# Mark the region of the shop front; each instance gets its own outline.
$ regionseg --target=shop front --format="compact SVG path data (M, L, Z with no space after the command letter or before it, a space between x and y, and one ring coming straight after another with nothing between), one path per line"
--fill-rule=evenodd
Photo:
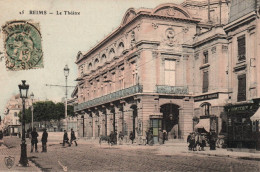
M255 114L258 108L258 105L254 103L246 103L248 104L230 105L225 106L225 110L227 114L228 121L227 130L228 135L227 138L227 146L230 148L249 148L253 149L257 148L257 144L256 129L254 129L255 123L251 121L251 117Z
M252 133L254 134L252 134L255 139L256 137L256 149L259 150L260 150L260 108L258 108L255 114L251 117L250 118L251 122L252 120Z
M214 116L216 115L211 115L209 116L200 116L200 119L196 120L198 121L196 125L194 127L195 131L198 131L200 133L206 133L213 132L217 134L218 132L218 117Z

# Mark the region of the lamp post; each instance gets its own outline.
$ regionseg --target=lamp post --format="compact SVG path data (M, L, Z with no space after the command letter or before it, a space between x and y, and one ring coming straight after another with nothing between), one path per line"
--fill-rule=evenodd
M65 127L67 131L68 127L67 114L67 86L68 88L67 83L67 77L69 76L69 72L70 68L69 70L68 65L65 65L64 69L65 83L66 84L65 87L65 119L66 127Z
M31 127L32 125L32 131L33 129L33 121L34 123L33 116L33 109L34 111L33 102L34 96L33 91L30 95L30 97L32 101L31 112L32 110L32 122Z
M20 85L18 86L20 91L20 98L22 98L23 109L22 112L22 133L21 154L19 163L23 166L28 166L27 152L25 136L25 99L27 98L28 88L29 90L29 85L26 85L25 82L27 81L23 80L22 79L22 84L18 84Z

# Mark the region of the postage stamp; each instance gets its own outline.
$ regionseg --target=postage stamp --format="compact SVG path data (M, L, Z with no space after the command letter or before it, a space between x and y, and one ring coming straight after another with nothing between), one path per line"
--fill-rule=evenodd
M12 21L6 23L2 28L4 36L4 42L6 61L6 68L13 71L24 70L30 69L43 68L43 62L42 39L39 27L39 23L33 23L29 21Z

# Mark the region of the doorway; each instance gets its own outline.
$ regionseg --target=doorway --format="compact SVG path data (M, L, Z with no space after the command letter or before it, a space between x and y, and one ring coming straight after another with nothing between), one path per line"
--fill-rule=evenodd
M162 129L166 131L168 139L175 139L180 138L179 121L179 106L175 104L169 103L161 106L160 111L162 113L163 113L162 125Z

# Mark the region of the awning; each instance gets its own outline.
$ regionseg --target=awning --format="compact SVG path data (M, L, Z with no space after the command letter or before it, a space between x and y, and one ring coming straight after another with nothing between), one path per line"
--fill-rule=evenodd
M251 121L253 121L260 120L260 108L258 108L258 109L252 117L250 117Z
M209 118L207 119L200 119L199 123L196 125L195 124L195 129L198 128L204 128L208 133L210 130L210 119Z

